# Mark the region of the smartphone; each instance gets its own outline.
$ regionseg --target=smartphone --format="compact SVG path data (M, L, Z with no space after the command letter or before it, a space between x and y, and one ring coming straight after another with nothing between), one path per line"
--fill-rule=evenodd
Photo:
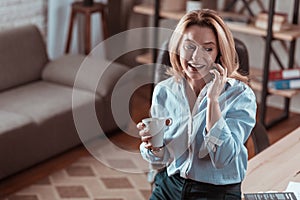
M221 54L219 52L216 58L215 63L220 64L221 66L221 61L220 60Z
M219 52L215 60L216 65L217 64L221 64L220 59L221 55ZM214 64L212 67L213 70L218 70L218 69ZM211 75L211 79L214 79L215 78L214 74L210 73Z
M215 77L216 76L212 73L210 73L211 77L211 79L214 79ZM210 69L217 70L218 71L217 67L214 66Z

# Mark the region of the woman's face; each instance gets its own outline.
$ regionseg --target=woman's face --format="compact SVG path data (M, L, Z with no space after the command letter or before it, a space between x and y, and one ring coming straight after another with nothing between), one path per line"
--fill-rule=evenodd
M202 79L208 74L211 69L214 62L218 54L218 47L216 37L214 33L210 28L206 27L201 27L197 25L193 25L188 27L184 33L182 39L182 41L179 47L180 61L182 67L184 72L190 80L197 80Z

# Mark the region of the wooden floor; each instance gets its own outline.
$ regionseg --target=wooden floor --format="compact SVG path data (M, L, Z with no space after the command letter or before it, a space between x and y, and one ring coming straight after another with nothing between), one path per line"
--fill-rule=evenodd
M0 182L0 199L3 197L13 193L43 178L56 171L66 167L73 163L80 157L90 155L83 146L79 146L71 150L36 166ZM142 119L148 116L150 105L150 96L151 86L145 86L138 89L131 100L131 111L132 119L137 123ZM271 145L272 144L289 133L296 128L300 126L300 115L291 113L290 117L286 120L273 127L268 130L268 134ZM123 148L128 149L137 149L140 143L139 139L130 136L120 131L111 135L111 140L116 144ZM280 110L272 108L269 108L268 112L268 116L275 116L279 114ZM251 145L249 147L249 152L253 152ZM131 128L136 128L134 127L128 127Z

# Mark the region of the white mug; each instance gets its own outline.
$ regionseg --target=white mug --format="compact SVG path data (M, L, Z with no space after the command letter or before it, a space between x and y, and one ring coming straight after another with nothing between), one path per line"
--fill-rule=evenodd
M143 124L149 129L149 132L152 137L150 141L153 147L161 147L165 144L163 144L164 132L166 127L171 125L172 123L172 119L168 118L146 118L142 120Z

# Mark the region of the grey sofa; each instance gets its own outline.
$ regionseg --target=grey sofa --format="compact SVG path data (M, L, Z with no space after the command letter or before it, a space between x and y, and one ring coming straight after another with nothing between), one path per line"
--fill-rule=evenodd
M88 104L94 104L96 108L99 122L104 130L107 134L118 128L113 119L110 109L110 98L113 87L117 80L127 71L127 67L117 64L113 64L104 74L106 78L100 80L95 97L92 88L89 88L89 83L82 79L80 84L75 89L77 94L80 94L80 98L75 105L72 105L72 94L74 81L78 70L85 57L80 55L66 55L56 60L49 60L46 50L45 42L36 26L29 25L0 32L0 180L65 151L81 143L77 133L72 114L72 110L80 109ZM101 63L96 62L96 66L91 66L91 70L86 70L85 75L88 79L94 76L93 68L97 67L101 67ZM103 63L107 64L107 61L103 60Z

